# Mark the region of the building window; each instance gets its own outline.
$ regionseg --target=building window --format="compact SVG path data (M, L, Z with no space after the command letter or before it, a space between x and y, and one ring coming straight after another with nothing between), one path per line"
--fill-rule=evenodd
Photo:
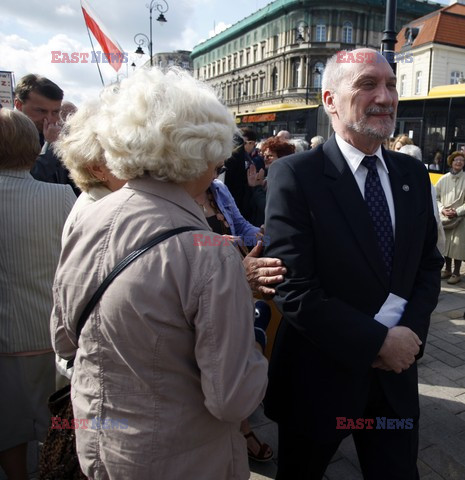
M255 45L253 48L253 62L257 62L258 60L257 54L258 50L258 45Z
M277 35L273 36L273 52L276 52L278 50L279 44L279 37L280 36Z
M406 76L407 75L403 74L400 79L400 94L401 96L405 96L406 94Z
M265 87L265 77L261 77L259 80L259 93L264 93Z
M271 76L271 86L272 91L276 91L278 88L278 72L276 67L274 67Z
M418 71L416 72L415 81L415 94L417 94L417 95L421 93L422 73L422 71Z
M353 27L351 22L346 22L343 24L342 35L342 42L345 43L353 43Z
M456 84L461 83L460 79L463 78L463 72L455 71L453 71L452 73L451 71L450 84Z
M246 65L249 65L250 63L250 49L249 47L246 51Z
M228 71L231 71L231 57L228 57Z
M257 78L253 78L255 79L252 79L252 90L251 94L254 95L258 94L257 93Z
M261 45L261 59L262 61L265 57L265 43L264 41Z
M318 22L317 26L316 24L315 35L315 41L318 42L326 42L326 25L321 22Z
M301 62L299 57L295 57L294 59L293 57L291 61L292 69L291 87L296 88L301 87L300 82Z
M313 87L319 89L321 88L322 82L322 77L324 70L324 65L322 62L318 62L314 64L313 73Z
M242 51L239 55L239 67L242 67L243 61L243 55Z

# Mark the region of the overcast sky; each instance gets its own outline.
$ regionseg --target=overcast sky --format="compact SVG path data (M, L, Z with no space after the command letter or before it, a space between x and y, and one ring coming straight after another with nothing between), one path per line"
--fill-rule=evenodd
M17 82L26 73L39 73L54 81L65 91L65 98L78 104L87 98L96 96L102 86L96 65L91 63L64 64L51 62L51 51L74 52L90 52L91 48L80 5L80 0L0 0L0 71L13 71ZM197 44L211 35L215 26L217 30L233 24L257 10L269 4L271 0L168 0L169 8L165 14L167 24L157 23L158 11L153 11L153 52L169 52L175 50L191 50ZM129 55L129 65L134 61L139 66L149 59L148 55L141 59L132 54L138 46L134 43L134 35L140 32L149 35L149 10L146 6L150 0L87 0L112 35ZM109 64L101 64L101 70L106 84L116 80L116 73ZM126 64L117 72L126 76ZM95 50L101 50L98 44L93 38ZM161 0L154 2L165 5Z
M102 85L96 65L91 63L78 63L74 64L52 63L51 51L74 52L90 52L91 48L80 5L80 0L1 0L0 9L0 71L13 71L17 82L26 73L39 73L56 82L65 92L65 98L78 104L88 98L93 99L98 93ZM169 0L169 10L164 14L168 22L164 25L155 21L159 13L154 10L153 31L153 52L167 52L175 50L191 50L195 45L212 35L214 27L218 30L235 23L253 12L270 4L270 0ZM150 0L87 0L103 22L107 29L129 55L129 65L134 62L140 66L148 57L140 59L133 54L137 46L134 42L134 34L141 32L149 35L149 11L146 5ZM116 80L116 73L110 65L102 63L101 69L106 84ZM126 64L118 72L126 76ZM95 50L100 50L99 45L94 41ZM163 4L162 0L154 2Z

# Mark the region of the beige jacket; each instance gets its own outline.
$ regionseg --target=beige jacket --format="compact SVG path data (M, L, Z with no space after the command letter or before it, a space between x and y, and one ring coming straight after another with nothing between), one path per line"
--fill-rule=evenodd
M436 193L439 213L446 207L453 206L456 210L458 218L465 216L465 172L462 171L455 175L448 173L441 177L436 184ZM445 230L445 242L444 255L457 260L465 261L465 219L462 218L456 227Z
M76 431L78 453L84 473L94 479L227 480L249 478L245 440L239 431L239 423L253 412L265 394L267 362L254 346L252 298L240 257L233 246L195 246L192 232L186 232L157 245L129 266L106 291L81 333L72 382L72 397L75 417L86 427ZM122 189L90 206L77 217L64 244L54 284L54 309L51 321L52 341L57 354L66 358L74 354L76 346L75 328L78 316L100 283L118 261L162 231L185 225L204 227L206 235L212 236L201 210L181 187L145 177L131 181ZM110 428L95 428L99 422Z

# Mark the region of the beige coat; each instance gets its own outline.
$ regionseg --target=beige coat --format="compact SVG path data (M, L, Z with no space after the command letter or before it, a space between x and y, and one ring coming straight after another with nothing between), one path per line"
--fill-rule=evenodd
M94 479L227 480L249 478L246 443L239 431L239 422L252 413L265 395L267 362L255 347L253 329L253 303L240 256L232 246L196 246L191 231L172 238L148 251L124 271L108 289L90 317L80 336L72 382L73 414L89 427L76 430L78 453L84 473ZM68 357L74 354L76 321L82 309L103 279L120 259L161 232L175 227L190 225L204 227L204 235L212 236L201 210L181 187L147 178L129 181L125 187L90 206L76 219L65 242L54 284L54 308L51 324L53 346L59 355ZM112 428L92 429L94 417Z
M455 175L449 173L440 178L436 185L436 194L438 202L438 208L440 213L446 207L451 206L455 208L458 216L462 218L459 224L454 229L445 229L445 246L444 255L457 260L465 260L465 219L463 218L465 215L465 174L463 171Z

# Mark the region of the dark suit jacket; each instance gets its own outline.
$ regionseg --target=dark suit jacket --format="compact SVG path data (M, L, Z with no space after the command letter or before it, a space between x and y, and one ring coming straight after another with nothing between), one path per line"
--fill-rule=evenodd
M322 147L280 159L273 163L269 173L266 212L266 233L271 242L264 252L266 256L281 258L288 270L285 281L277 287L275 301L283 317L275 342L269 370L269 385L265 403L265 413L271 418L302 430L303 434L325 441L334 440L351 432L336 429L336 417L358 418L363 416L370 384L376 374L392 408L402 418L416 418L419 414L416 364L400 374L372 369L371 365L387 334L387 328L373 319L390 292L407 299L408 303L399 324L410 327L425 344L431 313L436 306L440 288L440 270L444 262L436 247L437 229L433 213L429 177L423 165L412 157L392 152L383 151L389 173L395 208L395 248L393 269L390 281L385 273L368 210L354 177L332 136Z
M250 159L245 151L244 144L242 144L234 149L231 157L226 160L225 163L226 170L224 180L225 185L227 186L234 199L236 204L243 216L244 216L245 197L248 187L247 173L246 166L246 161Z
M57 156L53 150L53 146L47 142L44 142L43 135L40 133L40 139L42 147L42 151L37 158L30 172L35 179L43 182L69 185L71 186L76 196L80 195L81 191L74 183L70 177L68 171Z

